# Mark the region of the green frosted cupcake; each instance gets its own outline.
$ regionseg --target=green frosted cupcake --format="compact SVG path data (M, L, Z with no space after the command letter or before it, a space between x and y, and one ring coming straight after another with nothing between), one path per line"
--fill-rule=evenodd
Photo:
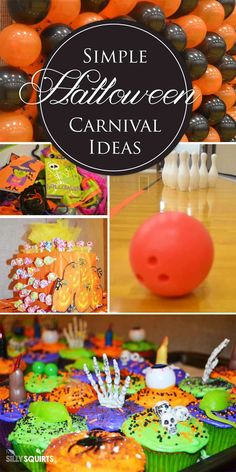
M146 457L146 472L178 472L190 466L196 462L200 456L200 451L207 445L209 438L208 434L202 423L189 415L188 410L184 407L179 407L171 408L168 402L163 401L158 403L154 409L148 409L141 413L136 414L127 419L122 426L122 432L127 436L134 439L143 446Z
M224 450L236 445L236 406L233 399L228 392L216 390L212 390L205 395L203 399L199 402L188 406L191 415L203 422L209 434L209 441L206 448L207 454L212 455L216 454Z
M21 461L24 463L25 467L33 472L43 472L47 469L45 465L49 459L44 457L44 452L53 439L65 434L87 430L86 421L81 416L70 416L63 404L51 402L36 402L30 405L29 414L25 417L18 421L15 428L8 438L11 441L13 449L16 455L21 457Z
M61 350L59 353L60 358L59 359L59 364L60 368L64 368L69 364L80 359L88 359L93 357L93 352L90 350L82 347L80 348L69 348Z
M213 390L230 391L233 387L233 385L228 382L224 380L219 378L215 379L208 379L207 383L203 381L200 377L187 377L179 383L179 388L184 391L190 393L197 398L203 398L206 393Z

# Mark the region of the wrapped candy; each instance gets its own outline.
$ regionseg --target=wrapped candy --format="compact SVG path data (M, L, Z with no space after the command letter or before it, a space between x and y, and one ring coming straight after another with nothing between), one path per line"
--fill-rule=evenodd
M75 245L74 241L69 241L67 244L68 251L69 249L71 251L75 246Z
M44 279L40 281L40 287L42 288L46 288L48 286L49 282L46 280Z
M20 298L24 298L30 295L31 291L32 290L24 289L20 291L19 294Z
M30 313L36 313L39 308L39 306L35 305L33 306L31 306L27 308L27 312Z
M15 267L17 264L16 259L12 259L10 265L12 266L10 267Z
M28 276L30 276L34 275L37 270L35 270L37 269L33 267L29 267L27 270Z
M25 265L29 265L33 263L33 260L32 259L27 257L27 258L24 259L24 263Z
M46 305L51 306L52 304L52 297L50 294L46 296L45 301Z
M34 279L33 286L34 289L38 289L40 285L40 280L38 279Z
M45 244L45 250L49 252L51 252L53 247L52 242L50 241L46 241Z
M23 259L21 258L17 258L15 261L17 266L22 266L24 263Z
M30 305L33 303L29 295L25 297L24 301L25 305L29 306Z
M41 241L39 244L40 252L42 252L46 249L45 248L46 241Z
M46 314L47 312L46 311L42 309L38 309L36 313L41 314Z
M42 258L36 257L38 258L36 258L34 263L37 268L39 268L43 266L44 264L44 262Z
M85 242L81 240L77 242L76 245L80 247L84 247L85 246Z
M17 285L16 283L13 289L15 291L20 291L25 288L25 284L21 283L17 283Z
M38 298L38 293L34 291L35 292L31 292L30 297L32 301L36 301Z
M36 279L34 277L30 277L28 281L28 283L29 285L33 285ZM34 288L36 288L35 286Z
M16 300L18 301L14 302L14 307L18 309L19 309L20 306L23 305L23 301L21 300Z
M57 258L54 258L50 256L46 256L44 259L44 264L46 265L50 265L57 260L55 259Z
M55 281L58 277L57 276L55 273L52 272L48 274L47 277L48 281L51 282Z
M39 301L43 303L44 303L46 298L46 294L44 293L40 293L39 296Z

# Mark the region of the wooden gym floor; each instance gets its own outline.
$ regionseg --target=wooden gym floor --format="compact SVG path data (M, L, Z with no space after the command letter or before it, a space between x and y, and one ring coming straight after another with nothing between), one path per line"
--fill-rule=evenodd
M182 192L163 187L160 173L143 173L111 178L111 214L110 241L111 304L111 313L118 313L232 313L236 312L236 182L219 177L216 189L206 189L193 192ZM131 270L129 262L129 247L131 239L137 228L149 217L160 211L182 211L199 219L209 231L213 239L215 250L215 258L213 267L205 282L191 294L185 297L172 299L162 298L152 294L137 281Z

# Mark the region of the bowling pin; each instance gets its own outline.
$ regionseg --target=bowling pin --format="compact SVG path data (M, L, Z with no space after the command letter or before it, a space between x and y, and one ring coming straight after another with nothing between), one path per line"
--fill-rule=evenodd
M208 186L208 171L206 165L207 159L207 155L206 153L202 153L201 156L201 163L199 171L200 178L199 183L199 188L202 189L207 188Z
M215 188L218 178L218 173L216 164L217 156L216 154L212 154L211 158L211 162L212 162L210 170L208 176L208 184L210 188Z
M164 186L167 186L168 174L168 170L170 163L170 155L168 155L164 160L164 166L162 172L162 179Z
M180 163L178 173L178 179L177 177L178 186L179 190L184 191L188 191L189 187L190 180L190 176L188 164L189 156L188 152L184 151L180 153Z
M195 190L197 190L199 187L200 176L199 173L199 164L198 166L199 160L199 156L197 152L193 152L195 153L192 153L192 165L190 171L190 180L189 189L190 191Z
M175 151L173 151L170 156L170 166L168 174L168 179L167 177L169 187L172 189L176 189L177 187L178 168L177 160L178 158L178 153Z

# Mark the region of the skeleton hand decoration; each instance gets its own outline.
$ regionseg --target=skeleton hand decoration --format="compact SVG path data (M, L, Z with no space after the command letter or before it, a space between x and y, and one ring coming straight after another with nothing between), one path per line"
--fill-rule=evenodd
M179 422L183 422L190 418L190 415L187 408L182 406L177 406L173 408L170 405L167 401L159 401L153 409L155 413L159 418L163 428L167 429L168 433L172 435L177 434L178 430L177 429L177 425Z
M93 358L94 368L95 373L97 378L97 383L93 378L86 364L84 364L84 370L92 387L93 387L97 394L100 405L109 408L120 408L124 405L126 392L130 384L130 377L126 377L125 382L123 386L120 385L120 371L116 360L113 360L114 372L115 372L114 385L111 375L109 363L106 354L103 354L103 362L104 366L105 380L103 381L96 357Z
M68 329L64 328L63 333L68 343L70 349L71 348L80 348L84 346L84 342L87 336L87 322L81 319L79 319L79 328L78 326L77 319L75 316L73 319L73 324L71 323L68 324Z
M208 359L207 364L206 362L205 368L202 379L203 383L207 383L213 370L215 369L218 364L219 360L218 361L218 356L222 351L229 344L230 340L226 338L226 339L217 346L213 351Z

